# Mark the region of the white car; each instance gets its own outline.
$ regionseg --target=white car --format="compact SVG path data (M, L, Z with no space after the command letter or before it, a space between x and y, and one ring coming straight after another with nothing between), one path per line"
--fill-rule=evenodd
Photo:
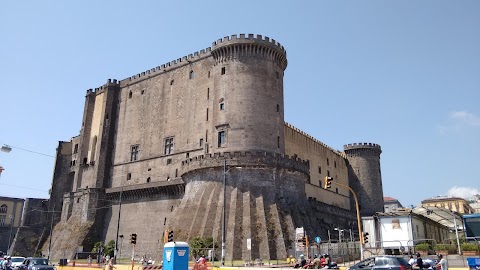
M17 269L19 265L21 265L24 260L25 260L25 257L11 257L11 265L12 269Z

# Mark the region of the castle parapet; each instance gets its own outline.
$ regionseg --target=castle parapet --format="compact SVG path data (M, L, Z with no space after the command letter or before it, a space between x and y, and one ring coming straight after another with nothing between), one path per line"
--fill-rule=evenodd
M381 147L379 144L371 143L351 143L353 144L348 144L344 145L344 151L346 152L350 152L354 150L355 150L369 149L379 153L377 154L379 154L383 151L381 151Z
M218 167L223 167L225 159L228 166L254 167L277 168L284 168L288 170L301 172L309 175L309 162L302 160L295 156L293 157L276 153L268 152L259 152L239 151L237 152L226 152L209 154L192 157L182 161L182 169L183 173L194 170Z
M217 64L239 58L250 57L258 57L268 59L273 61L277 64L284 70L286 69L287 63L286 51L282 45L273 39L259 35L250 34L247 36L244 34L227 36L212 43L212 54Z

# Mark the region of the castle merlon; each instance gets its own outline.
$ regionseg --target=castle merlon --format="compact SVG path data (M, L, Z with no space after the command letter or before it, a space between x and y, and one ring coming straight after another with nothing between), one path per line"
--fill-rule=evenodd
M300 134L317 143L330 150L334 153L338 155L343 158L345 158L345 157L344 153L338 150L336 150L330 147L324 143L315 138L301 130L290 124L286 122L285 121L285 126L292 129L293 130Z
M140 82L141 81L164 73L174 69L182 67L189 64L189 63L197 61L207 57L211 56L211 51L213 50L209 47L199 51L166 63L156 67L124 79L119 81L122 88L123 87Z
M119 85L119 81L118 83L116 79L108 79L106 84L103 85L94 89L88 89L86 92L86 96L87 96L91 94L95 94L100 91L102 91L110 86L114 86Z
M213 50L217 49L224 46L232 44L237 44L241 43L246 44L261 44L276 48L283 52L286 56L286 52L283 46L275 40L265 36L264 39L262 35L260 35L255 36L254 34L249 34L247 38L245 34L240 34L239 37L236 35L227 36L222 39L219 39L215 42L213 42L212 47Z
M346 151L356 149L377 149L381 151L381 146L377 144L373 143L351 143L353 144L348 144L344 145L344 151Z
M234 152L223 152L203 155L195 156L182 161L183 173L198 169L216 167L222 167L226 159L229 166L240 166L253 167L257 166L274 167L281 165L281 167L299 171L306 174L309 174L309 165L308 161L302 160L300 158L271 152L263 152L238 151Z

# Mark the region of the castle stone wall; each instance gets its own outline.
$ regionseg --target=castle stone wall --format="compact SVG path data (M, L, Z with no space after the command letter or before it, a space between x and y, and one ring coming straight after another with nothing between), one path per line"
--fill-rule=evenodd
M333 184L331 189L327 190L322 188L325 176L329 176L333 177L334 181L348 186L348 171L346 161L340 152L332 149L324 144L303 132L289 124L285 124L285 154L292 156L297 156L302 159L309 161L309 173L310 177L309 184L305 186L306 197L313 198L318 201L334 205L346 209L350 209L350 191L342 187Z

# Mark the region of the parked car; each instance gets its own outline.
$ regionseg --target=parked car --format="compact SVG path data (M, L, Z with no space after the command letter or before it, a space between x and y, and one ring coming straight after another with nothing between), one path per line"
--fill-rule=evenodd
M22 264L25 259L25 257L21 257L15 256L16 257L11 257L11 265L12 269L18 269L18 266Z
M56 270L54 266L50 265L47 259L43 258L28 257L16 268L19 270Z
M376 256L374 257L368 258L346 269L349 270L374 270L372 269L379 270L383 269L394 270L411 270L412 266L408 262L407 260L401 257L389 256Z

